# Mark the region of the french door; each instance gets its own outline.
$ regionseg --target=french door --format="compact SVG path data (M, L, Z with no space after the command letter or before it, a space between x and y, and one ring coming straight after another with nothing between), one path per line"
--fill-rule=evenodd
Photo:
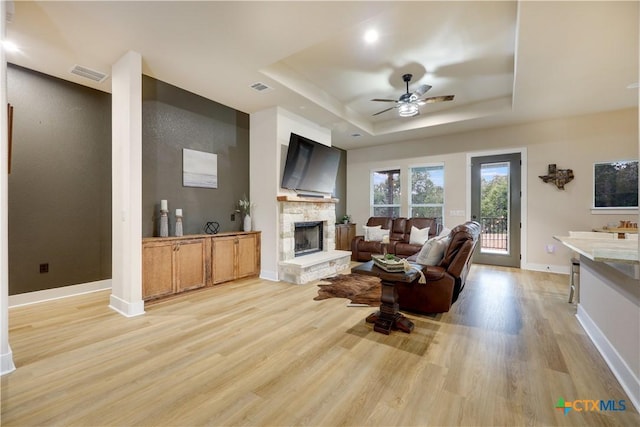
M481 236L474 254L473 261L477 263L520 268L521 254L520 250L521 232L521 153L512 153L471 158L471 218L481 224Z

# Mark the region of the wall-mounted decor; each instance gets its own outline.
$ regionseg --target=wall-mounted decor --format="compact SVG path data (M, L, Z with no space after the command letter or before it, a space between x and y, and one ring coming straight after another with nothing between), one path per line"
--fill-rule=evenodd
M547 175L539 176L543 181L545 183L550 183L555 184L558 189L564 190L564 185L569 182L573 180L574 176L572 169L557 169L556 164L548 164L548 171Z
M593 208L616 209L638 208L638 160L624 160L626 161L604 162L598 162L594 164L594 201Z
M183 186L188 187L218 188L217 167L217 155L212 153L203 152L189 149L183 149Z

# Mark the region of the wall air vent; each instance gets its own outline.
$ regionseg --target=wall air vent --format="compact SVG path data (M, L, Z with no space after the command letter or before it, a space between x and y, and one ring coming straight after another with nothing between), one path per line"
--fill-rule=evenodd
M103 82L109 75L102 72L87 68L76 64L70 71L73 74L98 82Z
M260 82L258 82L251 84L251 88L259 92L261 92L273 90L274 89L270 87L265 84Z

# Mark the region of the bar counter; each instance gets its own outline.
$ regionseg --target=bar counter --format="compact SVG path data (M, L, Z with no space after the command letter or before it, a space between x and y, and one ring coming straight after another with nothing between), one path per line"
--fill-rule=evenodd
M639 241L626 239L608 240L554 236L554 238L570 249L580 254L579 281L579 300L576 317L625 390L636 409L640 410L640 266L638 254Z
M599 239L579 238L564 236L554 236L554 239L559 241L569 248L593 261L602 262L619 263L640 264L639 252L638 248L639 244L638 240L622 239L609 240L607 239Z

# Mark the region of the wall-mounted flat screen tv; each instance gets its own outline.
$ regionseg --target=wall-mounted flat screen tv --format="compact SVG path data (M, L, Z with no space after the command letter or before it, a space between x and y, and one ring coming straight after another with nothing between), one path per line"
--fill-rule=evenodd
M296 134L291 133L282 180L281 187L302 192L306 191L316 193L333 193L340 160L340 151Z

